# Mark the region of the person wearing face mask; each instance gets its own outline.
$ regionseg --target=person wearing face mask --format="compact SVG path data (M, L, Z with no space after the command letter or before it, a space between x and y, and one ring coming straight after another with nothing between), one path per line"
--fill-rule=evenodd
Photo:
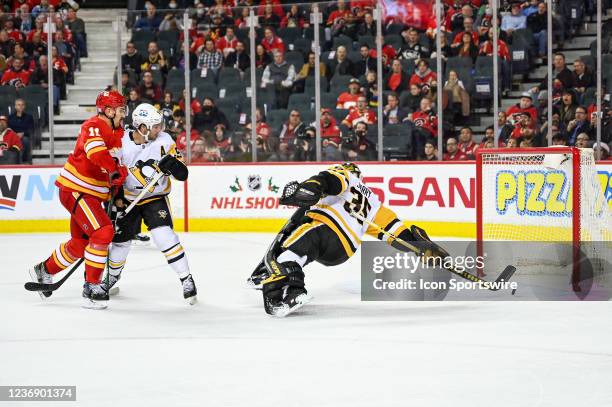
M216 107L213 99L209 97L205 97L202 104L202 110L194 116L194 127L201 133L206 130L213 131L218 124L222 124L227 130L231 127L224 113Z

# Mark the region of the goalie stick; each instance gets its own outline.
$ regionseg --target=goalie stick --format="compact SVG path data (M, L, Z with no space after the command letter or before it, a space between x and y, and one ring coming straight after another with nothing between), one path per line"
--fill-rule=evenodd
M54 283L48 284L33 282L27 282L24 284L24 288L29 291L54 291L60 288L64 283L84 261L84 258L80 258L71 268L62 279ZM146 194L150 188L156 184L165 174L159 171L154 176L148 184L144 187L140 193L125 210L121 216L116 219L116 221L127 215ZM109 203L109 212L113 204Z
M486 284L487 288L492 291L498 291L500 288L498 283L504 282L509 280L517 269L512 265L508 265L499 275L495 281L492 287L490 282L482 279L466 271L461 272L449 266L443 266L445 270L465 279L473 282ZM350 215L374 228L379 232L390 238L408 249L417 255L421 255L421 250L415 246L394 235L393 233L386 231L378 225L359 214L353 211L350 211ZM346 198L345 201L350 203Z

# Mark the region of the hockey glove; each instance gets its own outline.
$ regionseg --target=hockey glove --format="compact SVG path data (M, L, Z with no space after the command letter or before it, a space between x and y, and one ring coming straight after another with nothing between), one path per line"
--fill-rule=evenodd
M162 172L166 175L172 175L176 180L181 181L185 181L188 176L188 169L186 165L182 162L172 155L166 155L158 162L158 166L161 172Z
M114 172L111 175L111 192L112 196L117 195L122 188L125 181L128 175L128 168L122 165L117 165Z
M410 229L414 238L415 243L421 250L421 256L428 258L438 258L438 257L443 259L451 255L444 249L435 243L431 241L424 229L421 228L413 224Z
M315 205L320 200L323 194L322 188L320 182L311 179L299 184L295 183L291 183L286 186L280 201L281 204L293 206L308 207Z

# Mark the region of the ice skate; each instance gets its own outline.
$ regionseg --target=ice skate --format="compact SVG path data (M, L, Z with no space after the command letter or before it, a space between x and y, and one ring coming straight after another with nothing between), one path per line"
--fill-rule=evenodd
M45 284L52 284L53 282L52 275L48 273L46 268L44 262L41 262L33 267L33 268L28 271L32 279L32 281ZM52 295L52 291L37 291L42 299L48 298Z
M82 306L83 308L94 309L104 309L108 307L107 303L109 299L108 292L104 290L102 284L95 284L86 282L83 287L83 293L82 295L84 300Z
M194 305L197 301L197 290L193 278L190 273L187 277L180 279L183 287L183 295L185 299L190 305Z

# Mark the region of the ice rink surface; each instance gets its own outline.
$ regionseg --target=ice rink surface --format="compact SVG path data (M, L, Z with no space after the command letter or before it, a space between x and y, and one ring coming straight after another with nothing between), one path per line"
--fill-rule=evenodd
M82 272L77 272L49 299L43 302L38 295L24 290L28 267L45 258L66 235L0 235L3 269L0 275L0 385L77 385L77 402L51 403L55 406L214 406L267 407L316 406L385 407L390 406L507 407L564 406L612 407L612 302L360 302L358 255L342 266L327 269L316 264L306 268L307 290L315 297L312 303L285 319L270 318L263 311L261 293L244 289L244 282L274 236L266 234L181 234L199 292L199 304L192 308L183 301L179 280L154 246L133 248L122 278L120 295L113 297L106 311L80 309ZM43 404L0 402L0 407Z

